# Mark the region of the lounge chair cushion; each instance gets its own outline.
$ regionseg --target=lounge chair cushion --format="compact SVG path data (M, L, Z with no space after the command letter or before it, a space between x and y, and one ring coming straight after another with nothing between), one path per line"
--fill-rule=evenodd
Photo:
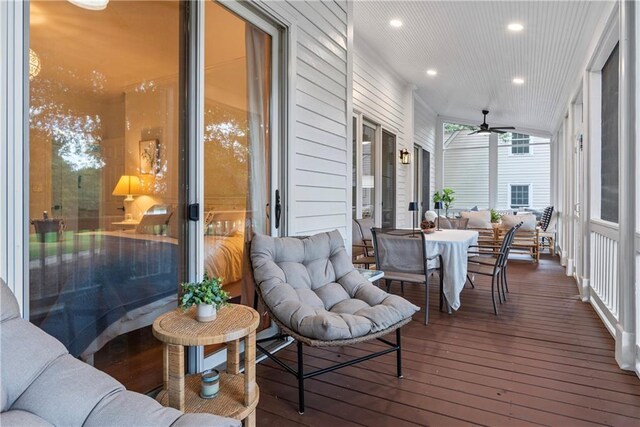
M522 226L520 227L519 231L534 231L536 228L536 220L534 215L530 214L519 214L517 215L503 215L501 227L506 230L510 229L515 225L522 222Z
M288 237L278 238L262 235L255 235L252 242L251 257L256 281L265 302L277 320L293 331L307 338L325 341L356 338L383 330L413 315L420 308L400 297L386 293L371 283L354 268L344 246L344 241L338 230L301 239Z
M468 228L477 229L492 229L491 216L491 212L488 210L481 210L483 211L471 212L461 212L460 214L462 218L469 218Z

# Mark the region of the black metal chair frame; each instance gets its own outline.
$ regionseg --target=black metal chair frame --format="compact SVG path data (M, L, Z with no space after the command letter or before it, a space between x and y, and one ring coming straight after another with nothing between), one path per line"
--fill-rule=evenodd
M376 339L389 347L383 350L333 365L328 367L307 372L304 371L304 356L303 345L307 344L312 347L324 347L320 344L310 345L302 340L297 335L281 324L272 316L273 321L286 333L262 339L256 341L256 348L270 359L296 378L298 382L298 410L299 414L304 414L305 410L304 381L311 378L362 362L390 353L396 352L396 374L398 378L403 378L402 369L402 356L401 335L400 328L412 320L410 318L385 330L375 334L362 337L360 339L329 341L323 346L347 346ZM271 352L264 348L261 344L265 342L273 341L279 339L285 339L289 336L296 341L297 347L297 370L291 367ZM396 340L396 344L380 337L392 332L395 328Z
M495 245L473 245L469 248L476 248L479 250L467 252L470 255L475 255L480 256L485 255L498 257L494 262L482 262L482 260L473 261L469 261L469 263L489 266L493 266L493 270L491 274L492 280L491 287L491 291L494 314L498 315L495 297L495 292L496 286L500 305L507 300L506 293L508 292L507 271L507 263L511 247L515 234L522 224L521 222L512 227L507 233L504 238L499 251L495 251L498 247ZM467 277L473 288L476 288L470 276L467 273ZM488 275L484 273L476 273L474 274Z

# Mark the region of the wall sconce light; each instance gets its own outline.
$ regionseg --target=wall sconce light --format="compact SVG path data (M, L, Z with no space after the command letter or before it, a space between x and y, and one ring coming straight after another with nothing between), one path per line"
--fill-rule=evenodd
M406 148L402 150L400 150L400 155L401 163L405 165L411 164L410 163L410 154Z

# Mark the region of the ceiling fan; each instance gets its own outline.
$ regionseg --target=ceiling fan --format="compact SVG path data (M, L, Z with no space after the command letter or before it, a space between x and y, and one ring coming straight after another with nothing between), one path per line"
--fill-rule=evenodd
M479 134L484 134L495 133L502 134L507 133L506 130L514 130L515 128L511 126L505 127L490 127L486 122L486 117L489 113L489 110L481 110L484 116L483 123L479 125L479 129L478 129L468 134L470 135Z

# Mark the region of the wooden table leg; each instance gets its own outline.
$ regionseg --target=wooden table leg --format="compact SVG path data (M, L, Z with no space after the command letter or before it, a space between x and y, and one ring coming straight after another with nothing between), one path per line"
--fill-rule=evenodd
M244 422L244 426L247 427L255 427L256 425L256 411L254 410L248 415Z
M185 402L184 353L184 347L180 345L167 344L168 372L168 406L169 406L184 412Z
M238 374L240 371L240 342L238 338L237 340L229 341L227 344L227 364L226 369L228 374Z
M163 343L163 390L168 390L169 384L169 352L168 345L167 343Z
M246 406L250 405L256 397L255 395L256 391L256 368L255 364L256 350L256 332L252 331L245 339L245 391L244 395Z

